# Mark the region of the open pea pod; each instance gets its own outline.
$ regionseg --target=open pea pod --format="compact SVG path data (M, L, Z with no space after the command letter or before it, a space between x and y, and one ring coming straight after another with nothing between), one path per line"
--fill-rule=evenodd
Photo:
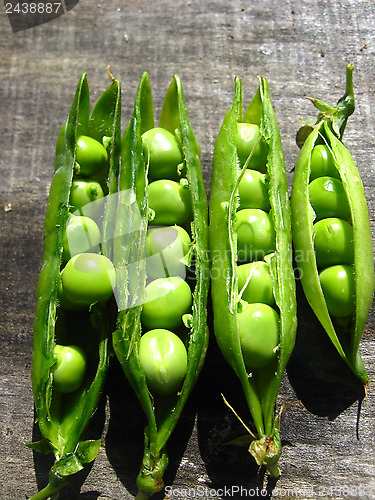
M49 484L35 495L35 499L48 498L64 486L71 476L83 468L84 464L92 461L100 450L100 440L80 441L87 424L97 408L104 384L109 361L109 334L112 330L110 323L110 302L96 302L85 308L73 306L69 311L62 302L60 292L66 224L72 210L71 201L71 187L78 167L76 161L77 137L90 135L90 130L96 130L98 140L106 139L108 162L106 169L107 191L116 194L121 141L120 106L120 84L116 79L98 100L90 116L89 90L86 73L82 73L69 115L59 134L56 146L55 170L51 184L44 226L44 243L41 270L38 283L33 341L31 375L37 422L43 439L28 445L31 449L45 453L54 452L55 462L50 472ZM57 388L57 344L74 344L86 352L85 374L78 388ZM111 259L110 229L115 216L114 205L107 197L101 217L101 240L102 255ZM69 378L68 369L62 377ZM66 379L61 383L68 384Z
M137 92L133 116L123 136L121 166L119 181L120 200L114 246L114 262L117 272L117 299L119 311L116 330L113 335L113 344L116 355L145 412L148 422L145 432L144 458L137 480L139 491L137 498L146 498L163 489L163 475L168 463L166 446L201 370L208 345L207 313L206 309L209 283L209 273L207 205L199 157L200 151L189 121L180 78L175 74L164 100L159 126L174 135L180 147L183 161L181 167L187 175L181 181L183 188L190 192L192 216L190 227L192 245L186 263L191 264L193 273L192 302L190 312L183 316L187 331L186 341L187 353L187 367L181 387L171 395L160 397L150 389L140 357L141 338L146 329L142 324L147 274L147 257L145 252L148 227L155 214L149 207L148 157L143 148L142 134L154 128L154 112L148 75L144 72Z
M260 85L246 112L242 115L242 83L238 76L235 80L235 94L232 107L228 110L217 138L214 151L209 212L210 217L209 236L212 265L211 287L215 335L221 352L240 380L247 403L256 429L256 435L249 430L251 444L249 450L259 465L264 465L272 475L277 476L279 472L277 465L281 452L281 442L279 434L280 418L275 416L275 404L284 371L294 346L297 322L296 313L295 283L292 262L291 218L284 159L280 136L270 97L267 80L260 77ZM240 337L239 316L243 308L241 292L238 288L238 276L236 216L239 205L239 181L244 175L253 151L241 169L238 159L238 123L250 123L259 127L261 141L265 143L268 151L265 168L268 202L270 207L269 216L275 231L275 249L264 258L269 266L273 284L274 308L279 312L279 338L274 359L262 368L250 369L245 363ZM249 327L249 337L253 333Z
M315 125L311 130L303 145L295 168L291 198L293 238L296 263L305 295L312 309L343 360L365 386L369 380L359 350L359 345L372 302L374 290L374 265L372 239L368 211L363 186L353 158L341 141L347 119L354 110L354 97L352 75L354 67L348 64L347 71L346 92L336 106L329 106L317 100L311 100L321 112ZM311 198L312 182L319 182L319 178L327 182L334 197L337 185L345 195L333 209L332 213L324 212L325 217L319 217L319 206L314 206L314 198ZM332 160L333 169L327 173L322 169L318 180L311 180L316 164L314 155L318 148L323 148ZM325 238L325 250L332 255L328 264L323 260L323 265L318 265L319 257L322 252L319 245L318 225L326 220L329 224ZM351 226L347 236L341 236L340 240L335 237L335 230L328 217L334 217L335 223L345 217ZM330 193L322 192L322 200L328 207ZM339 293L348 295L346 300L328 289L329 284ZM339 282L340 272L344 280L350 278L355 283L349 286L343 281ZM348 205L348 214L342 215L342 207ZM324 273L331 281L328 285L324 279ZM348 249L350 244L351 255L348 259ZM340 250L345 243L345 252Z

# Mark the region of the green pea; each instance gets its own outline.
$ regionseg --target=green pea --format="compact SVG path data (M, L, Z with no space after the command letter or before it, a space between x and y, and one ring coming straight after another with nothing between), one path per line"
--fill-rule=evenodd
M330 217L337 217L345 220L350 219L351 214L348 202L343 185L340 181L331 177L319 177L311 182L309 185L309 197L310 203L313 208L316 215L316 220L319 220Z
M183 158L181 150L175 136L167 130L159 127L160 128L153 128L145 132L142 136L143 150L146 160L149 158L148 173L150 180L168 179L173 180L178 180L180 177L179 168L181 168L183 163Z
M258 171L249 169L246 170L239 184L238 188L240 204L239 208L242 209L253 208L257 208L268 212L270 209L270 205L268 191L268 184L266 181L266 176Z
M317 222L313 226L313 237L317 263L318 267L322 268L338 264L352 264L354 260L354 243L353 228L348 222L338 218L327 218Z
M100 231L96 223L91 218L83 216L75 216L73 215L68 218L63 238L63 261L66 262L73 256L77 254L89 251L92 252L99 251L99 245L101 238Z
M249 369L261 368L271 363L277 357L277 348L279 344L279 317L275 310L268 305L259 303L249 304L242 302L242 310L238 314L238 323L241 347L245 365Z
M355 311L355 283L353 267L349 265L336 265L325 268L319 275L321 285L329 313L334 317L341 318L351 316Z
M238 258L239 262L248 262L256 260L262 260L266 254L272 253L275 249L275 232L272 220L269 214L261 210L255 209L246 209L236 212L237 248Z
M74 179L71 186L69 202L72 207L72 211L79 211L80 214L86 215L96 220L103 214L104 194L100 183L93 179Z
M310 171L310 182L319 177L324 177L328 176L333 178L340 179L339 172L335 166L333 157L331 152L327 146L323 144L320 144L315 146L312 150L311 156Z
M107 151L101 143L90 137L82 135L77 139L76 152L76 161L79 165L79 169L78 174L85 177L89 177L97 174L107 167L108 163L108 158Z
M78 305L87 306L96 302L106 302L112 296L116 281L116 273L112 263L108 258L100 254L88 253L84 253L76 255L69 260L62 272L62 280L63 292L68 300Z
M62 279L60 279L60 281L57 296L58 306L63 309L71 311L81 311L87 307L86 305L78 304L69 300L64 292L62 281Z
M260 133L260 130L258 125L250 123L237 123L237 135L236 140L237 154L239 158L241 167L243 166L248 158L255 145L255 148L247 168L265 172L266 168L268 149L267 145Z
M167 227L162 227L158 228L154 227L149 229L147 235L146 255L147 257L147 277L156 278L168 276L179 276L184 277L186 273L185 264L181 261L188 252L191 245L191 240L189 234L181 226L171 226Z
M273 281L269 267L267 263L263 261L258 261L250 263L244 264L237 267L238 279L238 289L240 293L249 278L248 283L242 294L242 299L249 303L264 303L271 306L275 305L275 300L273 290Z
M64 393L70 393L76 391L81 385L85 375L86 369L86 356L84 350L78 346L74 345L65 346L61 345L56 345L54 348L54 356L56 360L56 364L53 370L53 387L57 392Z
M172 330L182 325L182 316L191 311L192 301L192 294L189 285L179 276L174 277L160 278L153 281L146 286L145 295L146 301L143 306L141 319L143 324L147 329L164 328Z
M154 181L148 185L149 206L155 213L154 219L150 221L150 225L166 226L175 224L182 225L186 223L192 216L191 194L186 182L181 181L180 183L170 180L165 179Z
M163 395L168 395L176 393L181 387L187 371L187 351L181 339L171 331L164 329L153 329L142 335L139 346L139 358L140 364L144 372L148 386L151 392Z

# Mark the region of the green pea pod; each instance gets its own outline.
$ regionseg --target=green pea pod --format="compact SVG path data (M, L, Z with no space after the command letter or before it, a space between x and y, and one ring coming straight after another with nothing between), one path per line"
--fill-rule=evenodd
M363 186L352 156L342 142L343 126L354 109L354 97L352 77L353 65L347 65L347 74L346 91L344 96L330 114L321 113L315 126L304 142L295 168L291 198L293 238L296 261L305 295L313 311L325 330L341 357L363 384L367 385L369 380L359 350L360 342L371 305L374 291L374 265L372 239L367 206ZM333 317L329 312L319 277L312 230L315 216L310 203L309 190L312 151L317 144L325 144L331 153L350 208L350 221L353 228L354 252L353 266L354 270L355 295L352 299L355 303L354 314L348 323L343 324ZM319 100L318 109L323 109ZM318 105L314 99L313 104Z
M244 116L242 116L242 83L238 76L235 80L235 95L233 104L226 115L216 141L214 152L209 213L210 217L209 237L212 265L211 287L215 334L220 350L240 380L249 409L257 432L256 436L249 431L251 443L249 450L259 465L265 465L269 472L276 477L279 473L277 462L281 454L281 442L279 434L280 419L275 417L275 404L284 371L294 346L297 322L296 313L295 283L292 262L291 218L284 159L280 136L274 111L271 102L267 80L260 77L260 85ZM237 145L236 147L237 125L240 121L259 125L261 135L268 145L267 165L268 193L271 209L270 213L276 233L275 251L265 258L269 263L273 281L275 301L280 313L280 340L276 360L267 366L249 373L245 365L240 341L238 317L240 298L238 291L237 248L237 238L235 228L235 220L238 201L238 182L241 171L238 166Z
M200 151L189 121L180 78L175 75L165 97L159 125L177 136L186 166L186 176L192 200L193 221L191 225L195 280L193 295L192 313L186 322L189 328L187 371L181 389L176 395L161 402L155 400L148 388L139 357L139 347L142 331L141 318L146 279L146 260L144 250L148 221L152 216L148 207L147 161L142 151L142 134L155 126L150 83L146 72L142 77L137 93L133 116L123 138L120 180L119 178L120 200L114 248L114 261L117 272L118 308L117 329L113 336L113 344L116 355L139 400L148 420L148 425L145 430L145 446L143 462L137 481L139 492L137 498L146 498L163 488L163 474L168 462L166 444L173 431L200 372L208 345L207 313L206 309L209 281L207 203L199 158Z
M89 89L85 72L80 79L69 115L59 134L56 146L55 170L50 189L44 227L44 244L41 270L38 283L33 343L31 374L37 421L43 437L41 441L28 444L30 448L44 453L53 452L55 456L55 463L50 472L49 484L32 498L39 499L47 498L63 487L71 475L82 469L84 464L92 461L100 450L100 440L80 441L82 434L96 409L103 389L109 360L110 304L94 303L87 312L67 312L59 306L58 292L60 281L60 270L62 265L63 237L70 208L70 190L75 170L76 138L96 129L100 141L106 134L108 146L109 170L107 180L109 193L116 193L121 141L120 106L121 101L119 81L115 80L99 99L90 115ZM90 360L87 375L79 389L70 394L63 394L53 389L54 370L56 363L54 348L57 342L68 338L72 323L77 326L78 335L85 335L80 329L80 321L86 321L85 328L90 324L92 338L76 339L74 343L87 343ZM108 201L105 205L103 219L102 254L111 259L110 230L115 213L114 205Z

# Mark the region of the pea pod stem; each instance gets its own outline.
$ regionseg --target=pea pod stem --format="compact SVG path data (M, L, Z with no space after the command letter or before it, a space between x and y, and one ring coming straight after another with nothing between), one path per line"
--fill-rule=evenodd
M110 65L107 65L106 70L107 73L109 77L112 81L112 83L115 83L115 79L116 80L111 71L110 70Z
M56 487L51 485L52 484L48 484L46 487L41 490L36 494L29 500L44 500L51 497L52 499L57 500L58 498L58 492L60 489L60 487Z
M137 496L136 494L135 500L146 500L151 497L149 496L151 495L148 495L144 492L142 491L138 491Z
M322 121L329 123L334 133L340 140L342 139L349 116L355 111L355 103L353 81L354 64L346 64L346 87L344 95L340 98L335 106L326 103L320 99L308 97L308 98L320 112L317 121L316 126Z

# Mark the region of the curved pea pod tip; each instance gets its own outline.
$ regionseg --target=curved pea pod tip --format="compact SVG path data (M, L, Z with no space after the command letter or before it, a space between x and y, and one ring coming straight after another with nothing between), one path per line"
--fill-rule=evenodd
M335 135L341 140L349 117L355 110L355 103L353 83L353 78L354 64L346 64L346 89L344 94L338 101L336 105L331 105L317 98L307 97L320 112L315 122L306 121L298 131L296 137L296 142L299 148L301 149L309 134L313 132L314 128L320 123L325 122L329 123Z
M374 267L372 238L367 204L362 183L353 158L341 140L348 116L354 111L354 100L352 74L353 66L348 64L346 91L333 112L320 116L317 123L307 138L300 152L295 169L291 196L293 240L297 266L300 271L300 277L305 295L311 307L343 360L365 386L368 382L368 377L359 350L360 341L370 309L374 292ZM347 206L352 236L348 228L347 236L352 244L352 253L346 250L346 254L339 254L337 246L333 248L329 246L326 233L324 243L330 253L330 259L337 257L336 266L328 267L314 254L319 250L314 241L313 226L318 219L319 214L317 202L317 200L325 203L325 210L332 210L332 213L325 213L324 217L348 218L341 215ZM342 285L343 293L351 294L347 302L342 302L337 308L338 300L344 300L333 291L341 289L331 281L340 278L349 280L347 286ZM332 176L320 178L330 183L330 189L326 192L317 193L317 188L311 188L323 174ZM335 205L328 205L330 196L340 196L335 192L338 188L343 200ZM323 156L317 156L317 150L322 151ZM348 285L353 281L353 292ZM340 261L339 256L350 261ZM348 317L342 317L346 310ZM330 235L333 242L334 235Z

